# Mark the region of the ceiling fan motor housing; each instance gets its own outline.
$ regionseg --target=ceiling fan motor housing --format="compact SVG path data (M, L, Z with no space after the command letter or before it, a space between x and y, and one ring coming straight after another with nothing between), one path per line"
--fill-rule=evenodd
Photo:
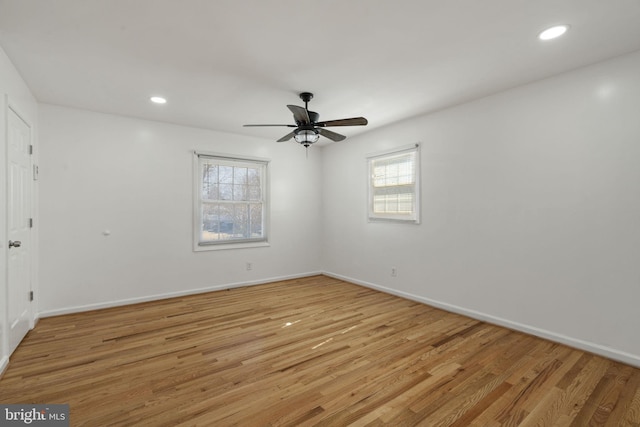
M319 114L315 112L311 111L308 111L309 118L311 123L313 124L319 121Z

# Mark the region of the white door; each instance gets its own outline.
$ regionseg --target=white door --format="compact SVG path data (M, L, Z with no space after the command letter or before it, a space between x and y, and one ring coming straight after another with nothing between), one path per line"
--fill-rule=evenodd
M30 263L32 251L31 244L31 195L32 181L30 152L31 136L31 128L12 109L8 107L8 150L7 154L8 210L8 287L9 355L13 352L30 328L31 320L31 270Z

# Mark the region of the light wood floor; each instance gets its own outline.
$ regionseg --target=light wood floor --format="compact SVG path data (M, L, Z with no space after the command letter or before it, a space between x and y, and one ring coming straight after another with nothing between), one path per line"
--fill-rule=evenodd
M574 349L323 276L306 278L84 313L42 319L16 351L0 384L0 403L70 403L72 426L148 425L152 426L301 425L340 426L347 425L396 426L575 425L640 426L640 370Z

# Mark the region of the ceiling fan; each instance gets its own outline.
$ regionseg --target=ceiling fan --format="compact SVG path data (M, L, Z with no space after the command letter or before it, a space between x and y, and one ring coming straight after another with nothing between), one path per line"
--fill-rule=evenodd
M305 108L294 105L286 105L292 113L296 124L246 124L245 127L274 126L281 126L295 128L294 130L281 138L276 142L283 142L293 138L295 141L308 148L312 144L318 141L319 137L323 136L335 142L344 140L346 136L337 133L326 129L326 127L341 126L363 126L368 124L367 118L361 117L324 121L320 122L318 113L308 110L308 102L313 98L313 94L309 92L303 92L298 94L305 104Z

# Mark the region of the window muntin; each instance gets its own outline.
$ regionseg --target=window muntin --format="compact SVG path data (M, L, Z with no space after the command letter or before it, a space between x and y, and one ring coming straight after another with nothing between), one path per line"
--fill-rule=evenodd
M198 175L197 179L198 191L196 227L196 236L197 246L203 247L228 244L266 242L267 238L266 224L267 212L266 186L268 161L197 154L197 165Z
M370 220L391 220L419 222L419 149L417 145L410 148L368 157L368 165L369 179L368 216Z

